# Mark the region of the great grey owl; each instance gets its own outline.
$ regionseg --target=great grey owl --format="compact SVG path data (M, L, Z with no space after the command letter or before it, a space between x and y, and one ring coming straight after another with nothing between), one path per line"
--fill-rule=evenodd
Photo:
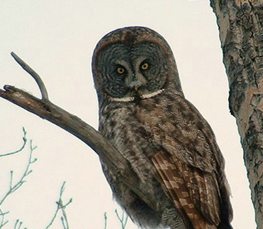
M101 39L95 49L92 62L93 75L99 103L99 130L123 155L138 178L137 184L139 189L143 190L155 199L154 208L150 206L123 183L116 172L110 169L105 162L101 161L103 170L116 199L135 223L142 228L203 229L231 229L232 209L229 198L229 191L224 169L224 160L210 126L194 106L186 100L182 91L177 69L171 48L161 35L151 29L143 27L126 27L110 32Z

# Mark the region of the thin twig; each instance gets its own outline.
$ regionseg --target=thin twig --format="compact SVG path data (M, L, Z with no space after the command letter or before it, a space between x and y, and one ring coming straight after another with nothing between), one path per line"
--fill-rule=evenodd
M17 219L14 226L14 229L21 229L23 222L18 219ZM26 229L28 228L23 228Z
M10 221L6 220L5 219L5 215L6 215L10 212L3 212L0 208L0 218L1 216L0 229L1 229Z
M51 227L56 218L59 211L59 207L57 204L57 208L50 222L45 229L47 229Z
M72 204L72 198L65 204L63 204L62 197L63 193L65 189L65 186L66 182L64 181L62 185L60 190L59 199L56 203L57 203L57 208L50 222L46 228L44 229L47 229L51 227L55 220L60 209L62 211L62 215L61 219L63 228L65 229L69 229L69 226L65 209L71 202Z
M1 217L0 224L0 229L1 229L10 221L6 220L5 219L5 215L6 215L10 212L3 212L1 208L1 206L4 202L8 196L14 192L19 188L25 183L25 177L29 175L32 171L30 168L31 164L32 164L37 160L32 158L33 151L37 148L32 146L32 141L30 141L30 152L27 166L23 174L19 180L14 184L13 183L13 171L10 171L10 175L9 188L6 194L0 200L0 219ZM23 128L24 135L23 138L24 143L20 150L16 151L15 152L2 155L0 156L6 156L14 154L23 150L27 142L26 133L25 129ZM18 219L15 224L15 229L20 229L22 225L22 221L21 223Z
M68 205L72 202L72 197L68 202L68 203L64 205L61 199L60 204L60 205L62 212L62 216L61 218L62 224L64 228L65 229L69 229L69 225L66 212L65 210Z
M30 142L30 152L29 156L28 163L24 172L20 179L13 185L13 171L10 171L10 180L9 189L7 193L5 195L0 201L0 206L1 206L8 196L14 192L19 188L26 182L25 179L32 171L30 168L31 165L37 161L37 159L36 158L32 159L33 152L36 148L36 146L33 147L32 142L31 140Z
M40 90L42 97L43 100L48 100L48 94L45 86L44 83L39 75L27 64L18 56L13 52L11 52L11 55L22 68L32 76L35 80Z
M16 151L3 154L0 154L0 157L8 156L16 154L22 151L26 145L27 141L26 135L27 133L24 127L23 128L23 132L24 134L23 139L23 143L20 149L16 150Z
M121 224L122 229L125 229L127 224L128 218L128 216L123 212L125 211L122 211L122 215L121 218L116 208L115 210L115 213L118 219Z
M107 213L105 211L104 216L104 229L107 229Z

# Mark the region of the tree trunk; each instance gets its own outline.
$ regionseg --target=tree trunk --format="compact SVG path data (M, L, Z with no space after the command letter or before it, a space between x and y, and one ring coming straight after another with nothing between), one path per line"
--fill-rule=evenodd
M229 105L231 113L236 119L241 140L244 152L244 159L250 184L251 193L256 215L256 221L258 228L263 229L263 0L211 0L211 6L216 14L220 35L221 44L223 52L223 60L228 77L230 90L229 101Z

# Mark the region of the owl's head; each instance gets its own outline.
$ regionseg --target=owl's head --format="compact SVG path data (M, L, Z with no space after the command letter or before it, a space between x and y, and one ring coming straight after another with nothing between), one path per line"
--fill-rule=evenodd
M165 90L172 90L178 94L182 94L182 91L174 58L170 47L163 37L156 32L148 28L142 27L126 27L110 32L101 39L95 48L92 61L92 68L95 85L100 103L103 101L130 102L140 99L147 99L162 93Z

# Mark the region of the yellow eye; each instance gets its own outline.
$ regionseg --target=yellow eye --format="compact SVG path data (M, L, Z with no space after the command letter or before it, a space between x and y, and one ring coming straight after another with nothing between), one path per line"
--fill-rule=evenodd
M141 70L147 70L149 68L149 64L146 62L141 65Z
M122 67L117 67L116 71L117 71L118 74L123 74L125 71L126 70Z

